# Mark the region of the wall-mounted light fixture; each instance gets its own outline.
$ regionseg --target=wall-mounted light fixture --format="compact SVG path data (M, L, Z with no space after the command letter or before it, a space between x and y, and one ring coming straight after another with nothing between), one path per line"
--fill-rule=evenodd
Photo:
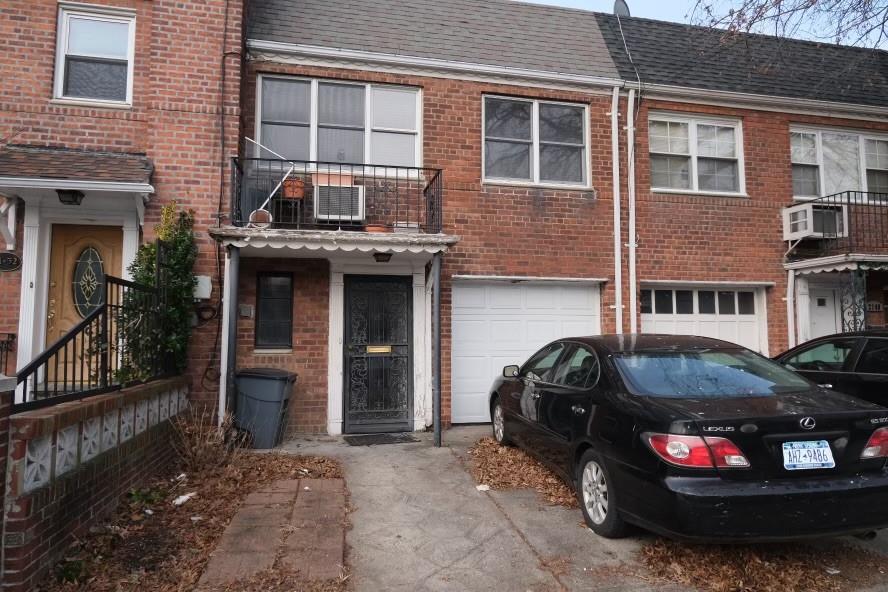
M60 189L56 191L61 203L67 205L80 205L84 197L84 192L77 190L68 190Z
M374 260L378 263L385 263L390 261L392 257L392 253L374 253L373 256Z

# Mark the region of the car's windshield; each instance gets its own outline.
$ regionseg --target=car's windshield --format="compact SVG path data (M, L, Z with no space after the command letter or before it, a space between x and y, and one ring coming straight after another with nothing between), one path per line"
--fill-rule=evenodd
M633 394L646 396L686 398L765 396L807 389L811 386L805 379L773 362L748 351L739 350L702 350L678 352L648 352L626 353L614 356L615 363L627 387Z

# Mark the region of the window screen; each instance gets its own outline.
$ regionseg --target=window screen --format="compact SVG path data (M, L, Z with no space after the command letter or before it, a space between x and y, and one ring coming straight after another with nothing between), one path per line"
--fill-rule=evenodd
M129 100L129 82L132 65L131 56L131 32L135 18L91 14L62 10L61 27L59 34L60 49L58 66L61 70L58 76L60 84L56 92L57 96L67 98L91 99L124 102Z
M292 276L288 274L261 274L258 278L255 336L255 344L257 348L276 348L292 346L292 327L293 301Z

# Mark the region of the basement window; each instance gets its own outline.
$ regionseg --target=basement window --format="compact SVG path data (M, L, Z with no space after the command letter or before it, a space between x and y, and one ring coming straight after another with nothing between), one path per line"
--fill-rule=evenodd
M58 36L54 93L54 98L101 103L127 105L131 104L134 54L135 15L127 11L96 9L84 9L62 6L59 11Z

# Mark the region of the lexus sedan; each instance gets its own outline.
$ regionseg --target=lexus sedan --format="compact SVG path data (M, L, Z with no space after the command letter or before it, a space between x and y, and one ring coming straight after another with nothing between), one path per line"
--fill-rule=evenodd
M776 358L778 362L818 384L825 385L832 389L882 405L888 405L888 330L871 330L832 335L811 340L784 353Z
M587 525L598 534L612 539L625 535L629 523L672 538L716 542L787 540L841 534L867 534L888 525L888 409L823 388L770 360L737 345L701 337L653 335L624 335L562 339L543 347L522 366L507 366L491 388L490 407L494 436L501 445L516 444L553 469L574 487Z

